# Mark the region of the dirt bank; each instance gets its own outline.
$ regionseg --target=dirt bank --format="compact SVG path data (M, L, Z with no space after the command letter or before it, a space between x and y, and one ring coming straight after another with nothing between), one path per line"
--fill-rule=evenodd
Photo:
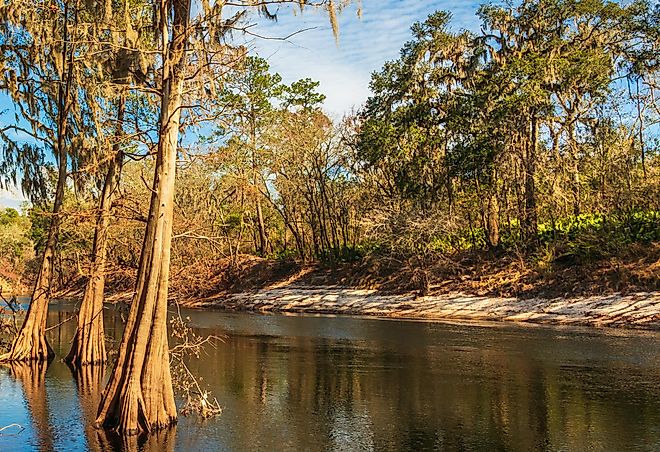
M328 286L312 287L291 285L283 287L261 290L251 293L235 293L201 301L186 301L181 304L189 307L244 311L341 314L348 315L366 315L393 318L424 319L440 320L445 319L464 320L525 322L545 324L584 325L599 327L624 327L660 330L660 292L641 292L623 295L617 294L548 299L540 298L516 298L473 296L458 294L448 294L424 296L406 295L385 295L374 290L345 288Z
M430 284L427 291L415 290L416 269L396 267L380 268L377 262L366 261L329 267L245 256L236 266L230 266L228 260L211 261L175 271L171 283L170 298L186 306L233 310L370 315L395 318L491 320L543 323L660 329L660 244L654 244L644 250L634 247L620 257L576 265L531 266L523 261L505 257L496 258L476 254L454 262L455 271L447 274L441 267L428 269ZM106 301L130 302L134 283L132 270L110 272ZM56 297L73 298L82 296L86 280L80 277L77 283L58 293Z

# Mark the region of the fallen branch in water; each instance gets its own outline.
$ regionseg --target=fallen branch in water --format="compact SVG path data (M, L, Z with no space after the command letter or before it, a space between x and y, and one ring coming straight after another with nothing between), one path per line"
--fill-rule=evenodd
M48 327L45 331L47 332L59 327L64 324L77 317L77 314L74 314L69 317L61 322L55 325Z
M13 326L14 334L18 334L18 329L16 319L17 310L16 307L18 304L15 295L9 300L6 299L2 293L2 288L0 285L0 297L4 302L10 309L12 313Z
M183 361L179 362L187 373L189 378L198 390L196 391L187 390L187 400L186 405L182 408L181 413L185 416L193 412L197 412L204 419L222 414L222 409L215 397L212 402L210 399L210 393L201 389L195 377ZM196 399L192 398L191 394L198 395Z
M190 318L183 319L177 303L177 315L170 320L171 330L171 335L181 342L170 349L170 360L174 375L180 376L173 381L175 387L186 399L186 403L180 412L185 416L195 412L204 419L222 414L222 410L216 398L211 399L211 394L207 391L202 389L197 378L190 370L183 360L188 357L193 357L198 359L204 350L204 346L209 344L215 348L215 341L223 341L221 337L211 335L204 337L197 335L188 324Z
M15 423L13 423L8 425L1 428L0 429L0 436L12 436L20 434L21 432L25 430L25 429L22 425ZM5 434L7 433L1 433L5 430L10 428L12 427L16 427L21 429L14 433Z

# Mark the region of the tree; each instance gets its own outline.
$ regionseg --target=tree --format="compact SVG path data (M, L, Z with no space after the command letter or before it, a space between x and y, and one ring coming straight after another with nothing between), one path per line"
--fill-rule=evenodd
M293 203L283 203L285 192L289 200L300 198L301 188L306 181L298 177L290 166L291 174L285 171L287 161L296 166L304 161L308 163L309 151L320 146L319 140L326 141L331 123L320 111L320 105L326 97L316 92L319 84L309 79L298 80L290 85L283 84L280 74L269 72L269 62L259 57L249 56L228 75L221 88L217 102L223 115L222 127L214 133L224 144L215 154L214 159L217 164L222 164L222 172L225 180L233 181L233 198L239 199L240 225L243 225L244 200L255 206L254 212L256 235L254 251L261 256L275 247L269 237L262 204L266 199L281 217L285 227L293 235L300 258L305 259L305 242L300 224L308 221L308 215L320 214L320 210L303 212L297 210L300 206ZM285 188L286 183L279 183L288 178L292 184L294 179L299 184L296 189ZM321 200L315 200L317 207L323 207L323 217L330 206L320 204ZM326 252L330 242L325 241L322 249ZM320 216L315 216L313 221L318 225ZM319 241L315 240L317 256ZM314 227L313 234L317 234L319 229ZM295 142L296 153L291 146Z
M30 305L20 332L13 342L11 351L0 359L15 361L46 360L52 358L53 352L45 337L46 316L51 293L54 258L69 165L69 156L84 151L88 129L80 115L84 101L79 92L84 69L78 56L86 51L81 44L86 28L81 24L90 16L74 1L36 3L24 1L3 3L0 7L0 37L6 69L3 73L3 88L11 97L18 111L15 124L5 127L0 137L5 142L3 167L15 180L17 167L22 166L23 186L27 190L43 184L39 170L27 164L34 158L34 163L40 162L45 152L52 152L57 168L57 179L49 229ZM7 134L17 131L27 133L36 144L19 144ZM27 122L28 128L22 127L21 121Z
M79 311L77 328L70 351L65 360L75 366L104 363L106 358L103 318L103 307L107 262L108 236L113 202L117 196L124 157L124 147L127 143L125 118L129 92L133 90L132 100L139 112L139 103L145 99L141 91L148 87L148 73L152 72L147 57L140 51L127 49L141 45L146 48L150 42L150 37L141 36L134 29L140 27L142 13L135 18L128 14L128 3L121 2L113 12L113 4L105 5L99 30L105 30L112 23L123 25L123 32L99 33L98 53L104 56L104 62L97 67L97 90L89 90L88 96L98 93L91 103L100 105L91 113L97 116L101 105L113 105L110 115L115 114L114 121L105 119L110 123L106 128L114 130L106 134L104 130L98 130L99 155L93 155L89 165L105 170L99 198L92 250L91 270ZM110 139L104 139L104 135L110 135ZM136 117L135 123L140 124Z
M216 73L206 71L232 61L234 57L223 44L225 35L253 6L268 14L267 4L251 0L238 2L238 12L229 19L222 21L223 3L209 4L203 1L197 17L191 18L191 0L163 0L155 4L160 56L162 64L160 78L160 120L150 207L138 272L135 294L120 346L118 359L100 405L97 424L126 434L163 429L175 423L177 418L168 357L167 320L168 284L172 230L174 190L180 125L182 116L184 83L188 75L206 89ZM334 5L331 1L327 6L334 14ZM308 2L300 1L301 6Z
M120 346L117 362L100 404L97 423L105 427L111 427L128 434L162 429L174 423L177 417L168 359L167 301L170 252L172 229L174 186L176 167L177 149L186 63L185 55L190 34L190 0L160 3L160 12L162 65L160 120L155 168L149 214L138 272L135 294Z
M540 237L539 224L563 216L579 217L591 197L588 167L598 154L602 165L606 139L614 122L631 131L632 142L643 142L636 130L654 122L649 118L652 81L657 68L657 11L643 1L623 5L609 1L529 0L514 6L484 6L477 12L483 23L481 34L447 32L450 15L440 11L413 27L413 40L405 45L398 60L386 63L381 71L373 75L371 85L373 93L358 117L357 152L366 170L392 205L391 212L403 211L424 217L430 213L447 219L453 230L468 230L472 247L500 248L502 240L533 250ZM611 93L621 92L621 80L630 79L634 90L638 72L643 73L642 94L631 96L634 103L623 104ZM632 106L637 113L635 125L627 121ZM642 171L644 149L638 145ZM637 101L643 97L648 101L645 107Z
M351 258L356 241L357 217L360 201L353 195L357 181L351 166L353 162L348 148L340 137L340 130L322 111L319 105L323 98L316 93L317 83L305 79L288 86L285 101L269 131L269 163L272 173L267 193L270 201L282 218L286 227L293 236L300 260L320 259L327 262L336 262L345 258Z
M105 338L103 322L103 309L105 278L107 263L108 231L111 219L111 211L112 203L118 189L123 159L122 145L125 102L125 95L121 94L117 102L117 106L115 142L112 147L112 156L105 176L103 186L99 199L99 206L93 242L91 270L88 282L86 286L78 315L78 323L70 351L66 358L67 363L77 366L91 364L103 364L106 360Z
M216 134L221 136L225 140L232 139L232 146L227 148L237 151L245 160L241 166L249 170L245 176L246 182L240 189L254 205L258 234L258 243L257 252L263 256L268 251L268 233L265 224L262 203L265 181L265 167L263 145L263 135L266 128L272 121L274 110L274 103L283 92L282 77L278 74L270 74L267 60L254 56L248 56L223 81L218 100L223 110L227 110L227 117L223 126Z

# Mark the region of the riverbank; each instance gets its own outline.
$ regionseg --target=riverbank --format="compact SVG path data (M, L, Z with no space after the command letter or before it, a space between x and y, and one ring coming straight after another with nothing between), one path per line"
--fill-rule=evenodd
M660 292L648 292L548 299L540 298L521 299L512 297L471 296L460 294L449 294L422 296L411 294L388 295L372 290L326 286L308 287L292 285L246 293L232 293L216 298L182 301L183 306L197 308L208 308L235 311L243 311L324 314L359 315L393 318L436 320L465 320L523 322L542 324L579 325L598 327L618 327L660 330Z
M388 318L478 320L637 328L660 330L660 244L652 244L644 249L632 247L617 258L569 265L565 262L546 267L511 258L476 254L456 260L453 274L443 273L442 268L428 268L428 286L426 290L414 289L419 279L419 270L395 266L384 268L376 261L364 261L329 267L317 264L303 265L293 261L271 260L246 255L234 266L227 260L212 261L173 272L169 297L183 306L234 311L283 312L319 314L368 315ZM134 271L125 269L109 272L105 301L112 302L130 302L134 285ZM63 290L58 291L54 298L82 298L87 280L81 276Z

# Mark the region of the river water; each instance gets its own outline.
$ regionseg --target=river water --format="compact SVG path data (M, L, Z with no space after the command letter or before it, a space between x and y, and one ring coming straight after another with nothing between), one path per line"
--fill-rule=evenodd
M0 427L16 422L25 428L11 427L0 432L0 450L108 450L126 448L187 451L238 451L481 450L660 451L660 333L631 331L522 326L503 324L471 324L382 320L363 318L263 315L201 311L184 311L198 335L226 335L223 343L207 348L201 359L189 361L189 367L224 408L221 416L207 420L183 415L174 430L150 437L122 441L90 427L98 404L102 375L74 374L59 360L66 354L75 326L72 320L48 332L49 340L59 357L48 366L0 367ZM120 339L123 311L112 306L105 309L106 333L112 338ZM51 304L48 324L55 325L69 317L74 310L73 303L63 302Z

